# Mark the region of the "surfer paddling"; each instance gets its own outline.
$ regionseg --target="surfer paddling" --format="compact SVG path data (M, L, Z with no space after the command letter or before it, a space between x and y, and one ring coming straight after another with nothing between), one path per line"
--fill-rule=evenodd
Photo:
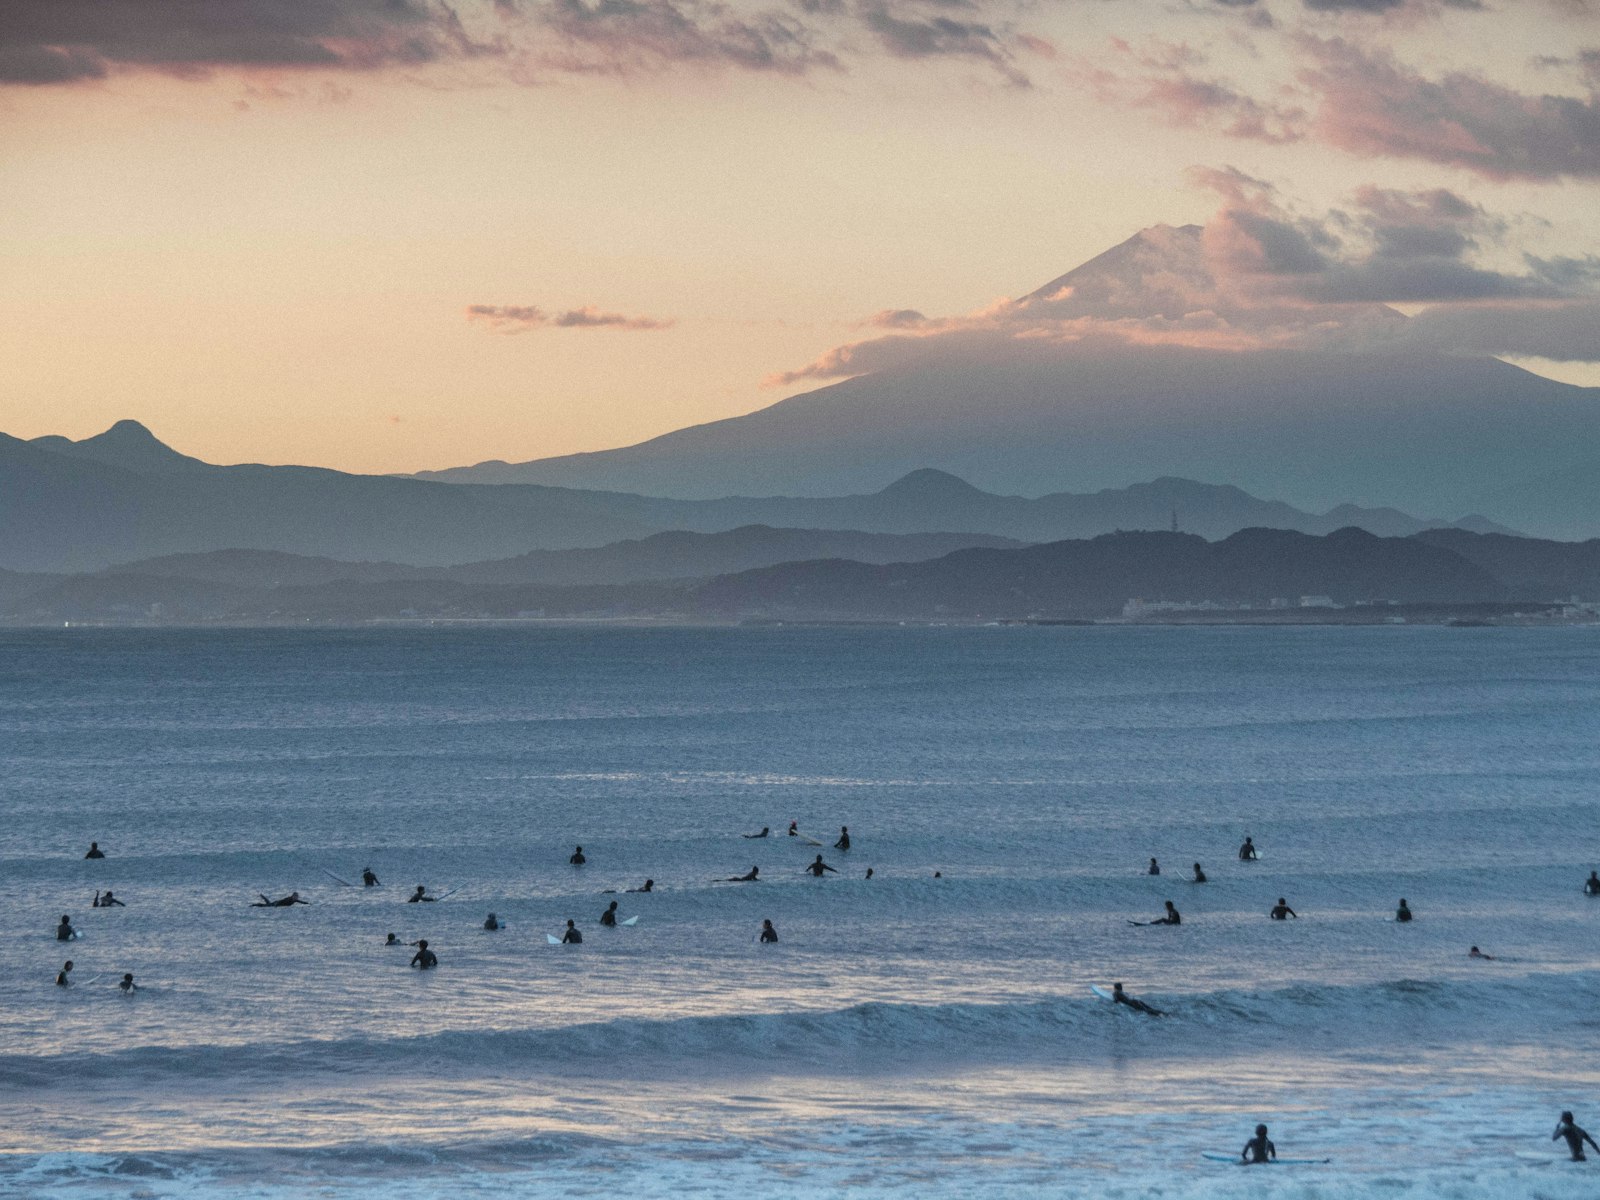
M1469 948L1468 957L1476 960L1491 961L1495 961L1494 956L1483 953L1478 946L1474 945Z
M116 898L111 890L107 890L103 894L97 891L92 907L98 908L125 907L124 902Z
M276 900L271 900L263 894L258 893L259 902L252 903L251 907L291 907L295 905L306 905L310 903L301 898L299 893L296 891Z
M653 879L647 878L641 887L626 889L626 892L631 894L640 893L649 893L653 891L654 885Z
M1585 1143L1599 1151L1600 1147L1584 1129L1576 1125L1571 1111L1563 1111L1560 1115L1560 1119L1551 1140L1566 1139L1572 1161L1586 1161L1584 1150Z
M1276 1159L1275 1145L1268 1137L1268 1127L1264 1124L1258 1124L1255 1128L1255 1134L1245 1145L1241 1153L1241 1161L1247 1164L1265 1164Z
M726 877L717 881L726 882L749 882L758 881L759 870L759 866L752 866L749 872L745 875L734 877Z
M1127 995L1124 991L1122 983L1118 982L1113 984L1112 1000L1116 1003L1124 1005L1143 1013L1154 1016L1166 1015L1161 1011L1142 1001Z
M759 833L749 833L740 835L746 839L758 839L770 837L770 828L764 825Z

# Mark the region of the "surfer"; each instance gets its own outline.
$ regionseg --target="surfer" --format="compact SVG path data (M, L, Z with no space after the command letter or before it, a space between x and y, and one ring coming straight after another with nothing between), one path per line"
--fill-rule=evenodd
M581 944L583 940L582 934L575 925L574 920L568 919L566 925L566 929L561 939L561 944Z
M497 931L505 927L498 920L496 914L490 912L487 916L482 928L487 931Z
M96 892L96 899L93 907L105 908L114 907L126 907L125 903L114 897L112 890L107 890L103 894Z
M580 845L575 847L575 851L569 858L569 864L581 866L588 862L583 852L583 847Z
M394 933L390 931L387 935L385 946L393 946L402 944Z
M363 882L363 886L370 887L380 886L380 882L378 878L369 866L364 868L361 877Z
M74 964L71 960L67 960L55 978L55 985L58 987L66 987L70 986L69 976L74 968Z
M57 941L66 941L75 940L77 933L70 921L70 916L64 914L56 931Z
M830 872L837 873L836 869L824 863L821 855L819 853L813 862L803 869L803 872L810 872L814 877L821 878L825 872Z
M1488 961L1495 961L1494 957L1483 953L1475 944L1469 948L1468 956L1469 958Z
M130 972L124 975L117 985L124 994L131 994L138 989L135 983L133 974Z
M839 838L834 844L834 848L843 851L849 851L851 846L851 842L847 826L841 826L841 833Z
M790 837L798 837L799 835L797 820L791 820L788 828L787 835Z
M746 875L735 877L727 877L718 881L733 882L749 882L758 880L759 866L752 866L751 870Z
M425 885L417 885L413 894L407 899L407 903L428 902L435 902L437 898L425 894L426 890Z
M756 839L769 837L770 833L770 828L764 825L762 829L759 833L740 835L746 839Z
M1298 914L1286 903L1286 899L1280 896L1275 906L1271 909L1270 914L1271 919L1280 921L1290 917L1298 919Z
M92 841L89 849L84 857L86 860L95 859L104 859L105 855L99 848L97 842Z
M1592 870L1590 875L1583 885L1583 890L1586 895L1593 896L1600 896L1600 874Z
M868 880L872 879L874 875L874 868L868 867L864 878Z
M252 903L251 907L290 907L298 904L305 905L310 903L301 898L299 892L295 891L286 896L276 900L270 900L263 894L257 893L260 898L259 902Z
M438 964L437 956L429 947L427 939L421 939L416 944L417 952L410 961L409 966L424 970L435 968Z
M1402 923L1410 922L1413 918L1412 912L1409 908L1405 898L1400 898L1396 913L1395 920Z
M601 916L599 920L601 925L605 927L615 927L617 924L617 915L618 902L612 901L607 909Z
M1131 1007L1137 1011L1156 1016L1165 1015L1162 1011L1140 1000L1129 996L1124 992L1122 983L1118 982L1113 985L1112 1001Z
M1572 1111L1563 1111L1560 1116L1560 1120L1551 1140L1565 1139L1571 1154L1572 1161L1585 1161L1584 1142L1600 1152L1600 1147L1586 1131L1575 1124Z
M1193 883L1203 883L1207 882L1207 877L1202 868L1200 863L1196 862L1193 865Z
M759 939L760 943L776 943L779 939L776 931L770 919L764 919L762 928Z
M1248 1141L1241 1152L1241 1160L1247 1164L1264 1164L1276 1158L1275 1145L1268 1139L1268 1127L1264 1124L1258 1124L1255 1128L1255 1135Z
M1172 900L1164 901L1165 909L1164 917L1148 922L1130 922L1131 924L1143 926L1176 926L1181 924L1181 917Z
M1156 857L1150 857L1147 874L1151 876L1159 876L1161 873Z
M1252 837L1246 836L1238 852L1238 858L1242 861L1255 861L1260 857L1253 843Z
M653 891L654 881L648 877L640 888L626 889L627 893L649 893Z

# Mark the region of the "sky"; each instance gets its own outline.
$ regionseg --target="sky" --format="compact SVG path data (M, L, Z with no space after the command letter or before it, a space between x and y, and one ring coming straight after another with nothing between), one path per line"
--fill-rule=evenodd
M846 376L1020 339L1162 341L1249 351L1288 344L1364 349L1399 338L1445 352L1500 354L1562 380L1600 382L1600 0L457 0L0 0L0 431L85 437L132 417L181 450L215 462L299 462L361 472L407 471L604 449L742 413ZM1034 291L1146 226L1204 224L1204 280L1133 300ZM1372 319L1384 304L1412 315L1408 323Z

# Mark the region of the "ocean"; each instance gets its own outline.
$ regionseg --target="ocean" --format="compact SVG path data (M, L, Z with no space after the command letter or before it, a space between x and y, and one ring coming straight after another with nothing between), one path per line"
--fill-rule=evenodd
M320 630L0 630L0 1194L23 1197L757 1196L1568 1197L1600 1196L1600 1159L1573 1165L1549 1138L1562 1108L1600 1132L1600 905L1581 885L1600 862L1600 630L1589 628L672 628L520 626ZM1332 1161L1247 1171L1199 1157L1238 1151L1260 1120L1283 1155ZM1144 1016L1090 993L1115 981L1168 1015ZM407 967L420 938L439 955L433 972ZM1182 926L1141 926L1172 900ZM251 908L298 889L307 906ZM838 872L815 879L802 868L819 853ZM599 926L611 899L633 927ZM571 918L584 943L550 945ZM54 940L63 913L84 937ZM1280 895L1299 919L1267 918ZM90 907L109 888L127 907ZM418 884L443 900L407 904ZM73 987L52 985L70 955ZM1236 858L1249 835L1261 861Z

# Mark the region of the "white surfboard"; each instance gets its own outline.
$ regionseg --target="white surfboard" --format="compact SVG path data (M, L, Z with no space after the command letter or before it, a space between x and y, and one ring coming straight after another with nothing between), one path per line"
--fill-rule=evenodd
M620 925L630 927L636 925L639 920L639 916L635 915L619 922Z
M562 939L548 933L546 936L548 944L554 945L558 945L562 944Z
M433 899L437 901L441 901L455 894L461 890L459 886L444 893L435 896Z
M357 886L349 881L339 876L330 870L324 867L323 872L342 886L351 887Z
M1091 985L1090 990L1093 994L1102 999L1110 1001L1114 1001L1114 996L1112 992L1098 985Z

